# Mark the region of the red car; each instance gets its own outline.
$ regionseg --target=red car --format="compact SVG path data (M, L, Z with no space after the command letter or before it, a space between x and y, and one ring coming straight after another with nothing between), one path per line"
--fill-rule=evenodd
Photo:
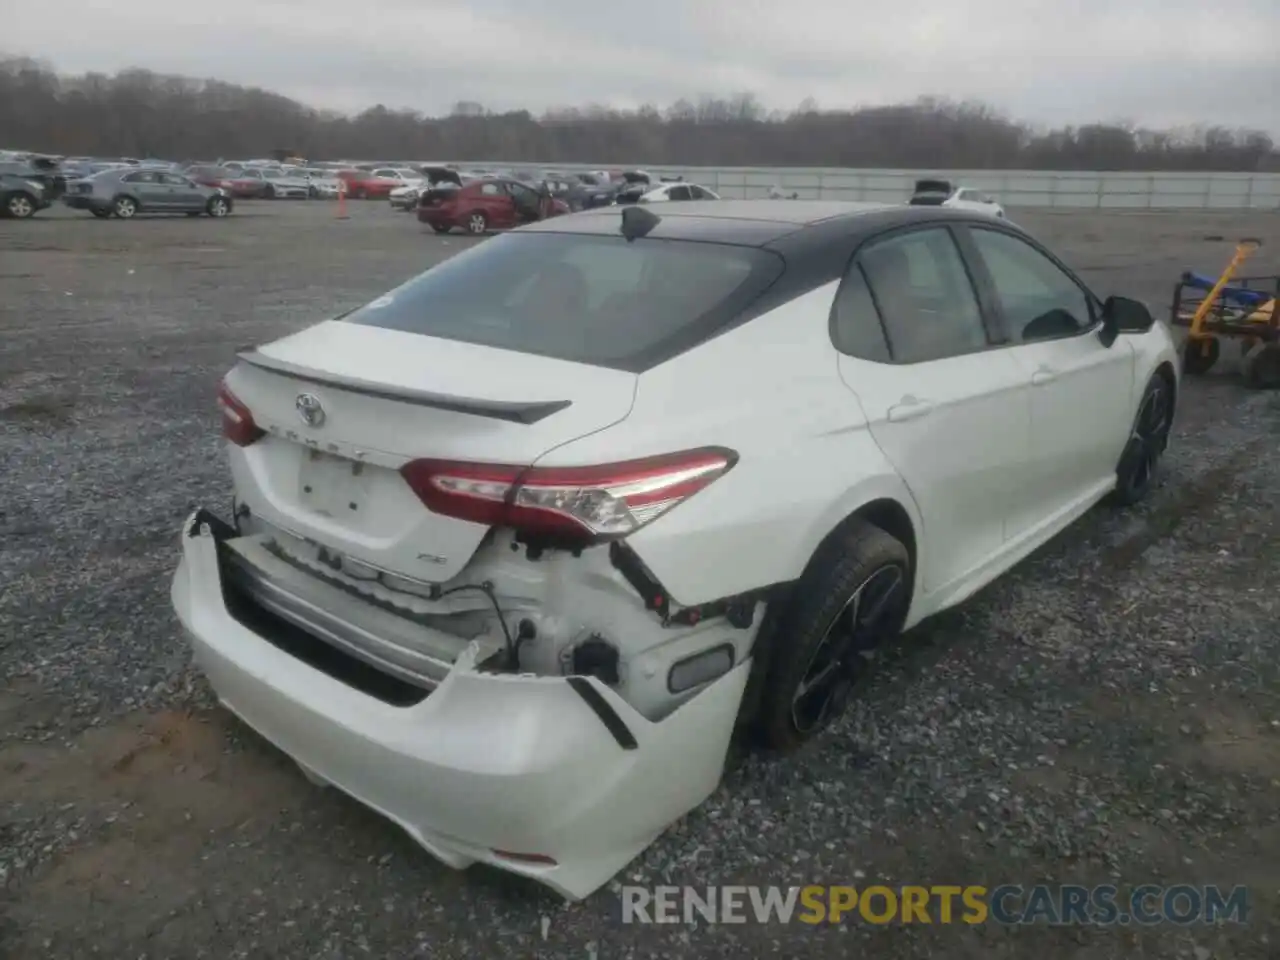
M335 176L345 182L348 196L353 199L387 199L393 190L421 179L412 172L393 168L379 168L371 171L359 169L339 170Z
M234 193L231 184L235 177L233 172L215 165L198 165L189 167L182 171L183 175L201 185L216 188L222 188Z
M438 233L443 234L458 226L473 235L481 235L492 229L504 229L568 213L570 209L568 204L528 184L509 179L485 179L471 182L455 190L431 190L423 194L418 210L418 221L429 225Z
M254 168L245 168L237 172L233 172L218 185L227 190L236 198L261 198L266 194L268 183L261 170Z

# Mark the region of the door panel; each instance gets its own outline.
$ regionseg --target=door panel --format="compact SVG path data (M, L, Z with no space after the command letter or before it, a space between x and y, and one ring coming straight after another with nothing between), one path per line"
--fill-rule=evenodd
M1004 349L991 346L992 337L957 245L947 228L933 227L899 233L865 247L851 265L835 301L832 329L842 378L859 399L874 438L909 487L922 517L920 582L925 595L940 591L997 557L1006 545L1008 505L1025 483L1030 429L1029 386L1021 365Z
M176 175L166 174L163 178L166 184L172 189L174 206L188 212L202 210L204 203L203 195L197 185L188 178Z
M1030 452L1034 486L1061 508L1083 496L1113 474L1130 432L1128 405L1134 366L1133 347L1121 337L1111 348L1104 347L1093 330L1074 337L1024 344L1010 349L1031 387L1032 440Z
M153 172L144 172L135 175L129 181L131 190L137 198L141 209L147 211L166 211L172 207L172 196L168 188L160 180L160 176Z
M924 527L921 536L921 580L924 593L932 593L977 568L1001 551L1006 538L1006 506L1026 480L1024 470L1031 425L1024 371L1005 350L990 351L906 366L867 362L844 356L840 357L841 376L858 397L869 420L873 437L904 479L916 501Z
M1121 338L1108 349L1098 338L1097 300L1054 261L1025 240L1003 231L974 227L969 232L993 290L1005 325L1015 344L1009 351L1020 365L1030 387L1032 431L1030 466L1033 487L1042 498L1041 518L1088 495L1113 474L1130 431L1129 411L1134 365L1133 348ZM1033 526L1037 519L1029 509L1023 523Z

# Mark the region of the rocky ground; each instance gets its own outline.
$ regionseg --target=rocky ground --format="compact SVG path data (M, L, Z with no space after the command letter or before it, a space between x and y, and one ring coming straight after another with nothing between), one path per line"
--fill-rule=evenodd
M391 826L345 798L309 785L290 762L213 704L176 631L167 596L180 522L196 504L225 505L228 495L212 393L235 348L275 337L362 302L472 241L434 236L380 203L353 203L351 220L336 220L330 203L246 203L227 221L164 219L104 222L51 210L28 222L0 221L0 823L0 956L7 958L402 958L843 957L858 952L886 958L1274 958L1280 948L1280 646L1279 397L1247 390L1237 381L1234 348L1213 375L1187 385L1162 488L1136 512L1097 511L962 607L915 631L881 662L849 716L810 750L783 762L741 752L719 791L629 867L620 881L646 884L980 883L1248 884L1254 905L1248 925L1100 929L984 926L620 925L616 888L568 907L532 885L479 868L459 874L434 862ZM1104 293L1126 291L1163 306L1181 269L1217 270L1238 234L1280 242L1275 216L1014 212ZM1280 269L1265 247L1258 264Z

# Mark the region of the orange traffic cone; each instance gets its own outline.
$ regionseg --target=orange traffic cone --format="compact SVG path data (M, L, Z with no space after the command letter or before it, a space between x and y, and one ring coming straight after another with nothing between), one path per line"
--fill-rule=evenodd
M339 179L338 186L338 206L336 218L345 220L349 218L346 207L346 184L344 180Z

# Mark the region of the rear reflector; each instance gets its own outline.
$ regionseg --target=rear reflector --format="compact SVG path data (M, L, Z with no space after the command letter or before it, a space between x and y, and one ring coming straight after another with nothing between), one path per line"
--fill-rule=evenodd
M247 447L265 435L265 431L259 428L254 421L251 411L234 395L223 381L219 386L217 398L222 415L222 433L227 440L241 447Z
M735 452L717 447L689 451L606 465L582 467L529 467L420 459L404 465L400 471L417 496L433 512L481 524L597 541L627 536L701 490L728 471L737 460Z

